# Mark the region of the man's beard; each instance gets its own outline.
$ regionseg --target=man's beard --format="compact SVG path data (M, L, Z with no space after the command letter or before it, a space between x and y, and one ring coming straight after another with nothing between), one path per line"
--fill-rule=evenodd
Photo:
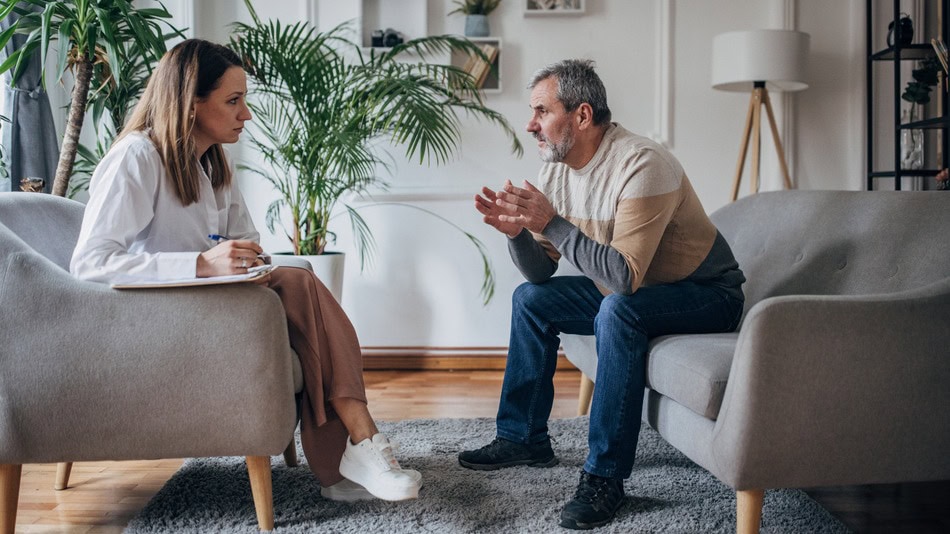
M542 161L554 163L562 162L570 150L574 147L575 140L569 124L559 132L561 139L558 143L551 143L550 139L544 136L539 132L534 133L535 139L544 141L545 147L539 147L539 156Z

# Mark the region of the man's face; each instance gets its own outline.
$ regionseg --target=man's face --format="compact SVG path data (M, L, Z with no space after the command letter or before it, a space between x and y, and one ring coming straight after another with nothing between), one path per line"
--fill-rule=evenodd
M530 106L532 110L532 116L525 129L538 140L539 157L546 162L562 162L574 146L575 141L573 117L573 112L566 112L563 105L556 97L557 89L557 81L552 76L536 84L532 91L530 99Z

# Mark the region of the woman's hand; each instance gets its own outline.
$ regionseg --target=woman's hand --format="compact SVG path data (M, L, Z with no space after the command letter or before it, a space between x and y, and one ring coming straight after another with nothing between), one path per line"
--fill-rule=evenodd
M248 268L265 263L257 256L264 251L259 244L249 240L227 240L221 242L211 249L200 254L197 259L196 277L204 277L241 274L247 273Z

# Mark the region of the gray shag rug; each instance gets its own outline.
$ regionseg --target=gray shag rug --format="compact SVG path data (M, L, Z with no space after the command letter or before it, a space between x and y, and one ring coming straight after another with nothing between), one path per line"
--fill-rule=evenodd
M329 501L321 497L318 483L301 458L301 467L286 468L281 457L272 458L275 520L277 532L392 533L532 533L571 532L558 526L560 509L573 494L587 451L587 417L551 420L550 431L560 463L552 468L519 467L479 473L458 466L457 452L481 446L493 439L495 430L493 419L448 419L383 422L378 425L398 446L397 457L403 466L421 471L424 484L418 500L393 503L375 500L349 504ZM666 443L655 431L643 425L633 474L625 483L626 499L613 522L595 532L731 533L735 531L735 492ZM189 459L129 525L126 533L215 532L257 532L256 518L244 460L240 457ZM780 533L848 533L848 529L801 490L766 491L761 532Z

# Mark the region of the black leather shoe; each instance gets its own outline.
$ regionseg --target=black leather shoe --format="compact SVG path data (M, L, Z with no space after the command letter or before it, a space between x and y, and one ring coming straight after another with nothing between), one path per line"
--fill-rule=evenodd
M538 467L551 467L558 463L550 444L550 439L546 439L542 442L535 444L522 444L496 437L490 444L475 450L461 452L458 456L460 465L467 468L477 470L495 470L508 467L523 465Z
M595 528L609 523L614 517L624 499L623 483L621 479L599 477L582 470L579 483L573 499L565 506L561 513L561 526L570 529L583 530Z

